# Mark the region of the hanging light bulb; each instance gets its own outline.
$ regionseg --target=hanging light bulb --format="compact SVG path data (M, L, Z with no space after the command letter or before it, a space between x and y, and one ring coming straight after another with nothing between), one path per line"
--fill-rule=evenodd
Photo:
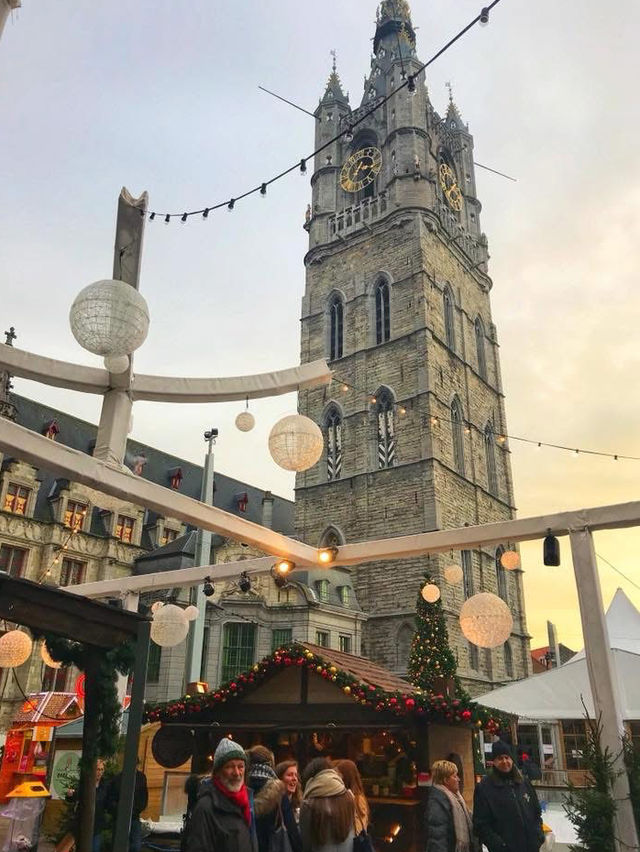
M186 223L187 222L188 214L185 212L184 212L181 217L181 221L182 223Z
M235 199L231 198L233 199L230 199L227 205L228 212L232 212L234 208L235 204Z
M265 198L267 194L267 186L266 182L261 183L260 192L261 197Z
M170 214L166 214L164 221L165 224L169 224L170 222Z
M344 138L345 142L349 143L353 142L354 136L353 131L350 124L344 134Z
M416 96L416 88L415 79L414 75L409 75L407 83L407 90L410 96Z
M484 26L488 25L489 21L490 13L489 8L485 7L481 10L479 21L480 25Z
M206 219L208 217L209 213L209 208L205 208L202 213L203 220L204 219Z
M155 212L151 212L149 217L150 221L153 221L155 218L156 214Z
M306 162L307 161L303 158L300 162L300 173L301 175L305 175L307 171Z

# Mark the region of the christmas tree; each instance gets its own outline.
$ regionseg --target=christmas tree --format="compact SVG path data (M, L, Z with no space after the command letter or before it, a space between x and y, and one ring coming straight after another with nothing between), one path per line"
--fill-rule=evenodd
M412 643L408 669L409 679L415 685L427 691L433 691L440 688L438 684L439 679L455 678L457 667L455 657L449 645L448 632L440 598L433 603L427 602L422 595L422 589L433 582L427 573L417 598L416 631Z

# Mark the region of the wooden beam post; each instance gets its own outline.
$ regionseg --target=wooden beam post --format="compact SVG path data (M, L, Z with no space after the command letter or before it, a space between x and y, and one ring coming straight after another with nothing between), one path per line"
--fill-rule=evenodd
M77 852L92 852L93 845L96 791L96 764L98 756L95 752L99 721L99 696L97 687L100 665L99 652L95 649L88 648L87 661L85 669L85 701L83 725L82 754L78 792L79 813L78 822ZM87 761L88 754L93 756Z

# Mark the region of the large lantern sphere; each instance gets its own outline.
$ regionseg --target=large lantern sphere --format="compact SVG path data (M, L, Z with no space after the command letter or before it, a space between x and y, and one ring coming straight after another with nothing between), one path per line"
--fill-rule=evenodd
M521 562L519 554L515 551L511 550L505 550L502 554L500 558L501 565L507 570L514 570L520 567Z
M119 280L100 280L87 286L78 295L70 308L70 320L71 330L78 343L87 350L95 354L105 356L120 356L129 355L141 346L147 336L149 325L149 311L144 297L131 285Z
M471 643L484 648L493 648L504 644L510 636L513 626L513 619L507 604L500 598L493 593L483 592L475 595L466 600L461 609L459 619L462 632Z
M463 577L463 569L459 565L455 564L451 564L444 569L444 575L447 582L453 585L457 585L462 581Z
M237 429L242 432L249 432L255 427L255 417L248 411L244 411L236 416L235 423Z
M439 588L435 584L429 583L424 586L421 591L421 594L424 600L429 603L434 603L440 598L441 594Z
M183 641L187 635L189 628L189 623L184 613L183 609L173 604L167 604L156 610L151 626L151 639L157 644L163 647L171 647L176 645Z
M316 464L322 454L323 448L323 438L321 430L316 423L306 416L297 414L285 416L276 423L271 430L268 441L269 450L274 461L285 470L294 471L304 471Z
M58 669L62 667L62 663L53 659L50 654L45 642L43 640L40 647L40 652L41 658L45 665L53 669Z
M31 638L24 632L20 630L11 630L0 637L0 668L10 668L22 665L30 656L32 651L33 645Z

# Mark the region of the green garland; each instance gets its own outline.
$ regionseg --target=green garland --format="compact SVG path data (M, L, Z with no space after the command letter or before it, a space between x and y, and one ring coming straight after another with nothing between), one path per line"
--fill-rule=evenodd
M131 642L125 642L111 649L102 649L94 646L90 648L81 643L49 633L38 633L34 632L34 637L43 639L52 658L64 666L72 665L85 672L89 656L98 655L98 672L95 687L97 696L98 718L98 735L88 754L83 751L82 761L90 766L96 757L109 758L117 752L120 724L121 709L117 693L117 675L130 675L135 659L135 645Z

